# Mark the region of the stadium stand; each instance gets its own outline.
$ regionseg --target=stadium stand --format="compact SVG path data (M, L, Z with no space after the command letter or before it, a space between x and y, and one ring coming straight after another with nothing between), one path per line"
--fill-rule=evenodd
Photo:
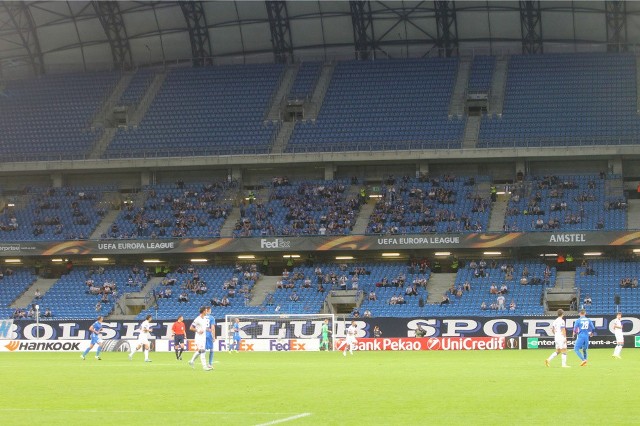
M90 121L115 86L121 74L113 72L101 72L43 76L37 79L7 81L0 97L0 144L4 160L54 160L62 158L84 158L102 134L102 129L91 130Z
M101 238L129 239L134 238L175 238L198 237L219 237L221 228L232 209L228 199L233 196L236 189L235 185L225 181L212 183L166 184L161 184L150 186L145 189L147 197L143 207L137 207L133 204L126 205L111 226L108 233Z
M297 182L289 182L285 185L272 185L267 203L257 202L248 204L240 207L240 217L232 234L236 237L249 237L279 235L334 235L349 234L355 222L355 216L360 208L360 202L356 196L348 197L351 186L349 182L337 180L329 181L324 180L320 181L309 180Z
M100 202L104 192L110 190L110 186L96 187L32 188L27 191L24 207L6 207L0 215L0 235L4 241L17 241L42 240L53 241L87 239L98 224L105 212Z
M154 69L143 68L136 71L132 79L120 97L119 102L120 105L131 106L137 106L140 101L151 84L155 74Z
M171 69L167 71L166 79L139 126L134 129L119 129L106 151L105 157L181 156L252 153L267 153L276 128L263 124L265 112L281 77L284 67L278 64L259 64L253 65L190 68Z
M302 62L300 65L294 81L287 98L302 99L307 98L311 96L322 69L322 62Z
M117 298L126 293L139 290L147 281L147 276L141 268L112 266L101 268L82 266L75 266L68 274L62 275L50 289L45 293L40 301L40 305L51 308L54 319L71 319L94 318L98 315L106 316L112 312Z
M17 310L10 308L11 303L26 291L35 281L37 277L33 273L31 269L18 267L14 268L3 268L0 272L0 318L14 318L29 317L29 309L21 309Z
M585 145L609 145L634 143L633 138L640 134L640 123L636 110L636 60L633 54L616 54L586 53L575 54L518 55L510 57L502 118L483 117L479 135L478 147Z
M465 120L449 120L447 112L455 81L458 58L441 59L413 59L368 62L362 61L341 62L336 65L330 85L316 121L297 123L287 148L287 152L372 150L421 148L459 148L464 130Z
M487 177L482 176L470 177L461 177L447 176L430 178L424 175L417 179L408 177L396 178L392 176L387 179L386 184L371 216L367 230L368 234L397 234L441 232L480 232L487 229L491 207L488 194L479 194L475 183L488 181Z
M579 307L583 307L591 314L610 314L619 310L623 312L640 312L640 288L638 288L638 280L640 276L640 263L635 260L611 260L597 259L586 262L576 268L575 283L580 292ZM620 300L618 305L616 301L616 295Z
M446 308L446 315L457 316L465 315L484 316L532 315L544 315L542 300L544 289L555 285L556 277L556 269L536 261L513 261L503 260L499 262L471 261L457 272L454 287L448 292L450 303L441 307L440 316ZM507 286L507 292L503 294L504 299L504 309L500 308L498 301L499 293L503 286ZM516 304L513 310L509 308L512 301ZM470 290L465 290L465 283L470 284ZM496 293L491 293L492 285L496 287ZM482 303L486 303L486 309L482 308Z
M238 265L234 266L217 266L185 265L177 267L175 271L167 274L162 284L156 287L153 293L156 303L150 309L142 311L137 318L142 320L147 314L151 314L158 319L175 319L179 315L184 315L197 312L201 306L210 305L215 316L222 317L227 314L237 314L264 313L261 306L248 306L250 292L260 275L255 265Z
M494 56L478 55L474 57L472 62L469 76L468 87L467 86L469 92L488 92L491 88L492 78L496 60Z
M626 208L627 204L625 199L610 199L606 197L605 184L607 179L617 178L615 176L599 175L565 175L563 176L536 176L528 177L522 184L516 185L512 191L505 217L504 229L510 231L542 231L565 230L621 230L626 228Z

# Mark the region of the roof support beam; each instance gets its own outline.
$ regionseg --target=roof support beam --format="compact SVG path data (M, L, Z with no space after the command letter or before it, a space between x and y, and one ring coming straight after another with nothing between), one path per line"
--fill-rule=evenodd
M521 27L522 41L522 54L536 54L543 53L543 43L541 19L541 9L539 1L519 1Z
M193 66L203 66L212 63L212 52L211 45L204 7L201 1L180 1L179 3L185 18L188 28L191 45Z
M22 46L27 52L34 74L39 75L44 74L44 65L43 58L35 24L28 6L22 1L10 2L2 1L0 3L4 8L21 40Z
M455 1L434 1L435 14L437 27L437 32L436 45L439 51L439 56L449 57L458 55L458 43L457 20Z
M376 53L376 47L370 1L350 1L351 17L353 26L355 53L356 60L362 60L375 59Z
M114 1L92 1L93 4L111 47L113 63L116 69L131 69L133 64L132 55L128 37L123 19L118 2Z
M291 35L290 26L287 8L285 1L270 1L265 1L271 32L271 40L276 63L287 63L293 60L293 45Z
M607 37L607 52L623 52L628 50L627 25L626 5L625 1L605 1L605 5Z

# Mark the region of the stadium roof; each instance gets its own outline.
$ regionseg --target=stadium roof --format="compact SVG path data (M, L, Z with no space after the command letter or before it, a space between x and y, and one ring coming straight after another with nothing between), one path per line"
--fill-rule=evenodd
M627 50L640 43L640 3L616 1L386 1L357 2L337 1L205 1L201 2L143 1L104 2L94 1L40 1L0 2L0 79L64 70L85 70L135 66L168 62L222 63L259 62L343 58L354 58L358 50L361 58L418 57L438 54L491 53L538 53L542 52Z

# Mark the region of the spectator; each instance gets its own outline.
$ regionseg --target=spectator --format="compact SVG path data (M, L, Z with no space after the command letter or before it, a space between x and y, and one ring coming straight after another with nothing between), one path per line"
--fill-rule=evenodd
M445 293L442 297L442 299L440 303L440 306L445 305L450 303L450 300L447 294Z
M185 303L189 302L189 300L188 293L185 291L181 293L178 299L179 303Z
M37 300L41 299L42 296L39 289L36 289L34 293L34 298Z
M373 334L374 338L378 338L382 337L383 334L381 330L378 325L375 325L374 327Z
M299 297L295 291L293 291L289 298L292 302L296 302L299 301Z
M496 299L498 310L505 310L505 298L501 293Z
M585 306L589 306L592 305L592 299L590 295L586 295L584 299L583 303Z
M47 307L43 316L46 318L51 318L53 317L52 313L51 308Z
M370 311L369 310L365 310L363 316L366 318L370 318L372 315Z
M377 297L375 291L370 291L369 293L368 300L371 301L377 301Z
M511 311L515 311L516 307L516 304L514 300L512 298L512 301L510 303L509 310Z
M487 309L487 306L485 301L483 301L480 307L483 311Z

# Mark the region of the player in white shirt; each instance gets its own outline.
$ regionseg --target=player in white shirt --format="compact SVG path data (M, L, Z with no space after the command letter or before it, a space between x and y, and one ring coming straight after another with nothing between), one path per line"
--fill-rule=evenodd
M344 347L343 354L345 357L347 349L349 349L350 354L353 355L353 349L357 342L356 338L357 330L355 321L352 321L350 326L346 329L346 338L343 343Z
M613 353L612 357L619 359L621 359L621 351L623 347L624 343L624 339L621 320L622 314L621 312L618 312L615 319L612 321L611 326L613 332L616 339L616 346Z
M152 362L149 358L150 343L151 331L151 326L150 321L153 317L151 315L147 315L144 321L140 324L139 331L138 339L135 345L132 345L131 350L129 354L129 359L132 360L134 355L136 351L143 347L144 349L145 362Z
M561 353L562 367L570 367L566 365L567 357L566 353L567 349L566 324L564 318L564 312L562 309L558 309L557 314L557 318L552 322L551 328L554 335L555 345L556 351L551 354L545 361L545 364L548 368L552 359Z
M194 319L190 327L191 331L195 332L195 337L196 351L188 364L194 369L194 361L199 354L204 371L209 371L213 369L213 367L207 365L205 357L206 347L206 332L209 327L209 321L207 317L207 307L201 307L199 311L200 315Z

